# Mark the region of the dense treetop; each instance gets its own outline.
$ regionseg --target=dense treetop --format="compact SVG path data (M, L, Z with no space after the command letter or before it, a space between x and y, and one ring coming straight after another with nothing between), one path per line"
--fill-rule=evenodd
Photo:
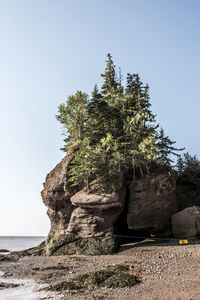
M73 185L79 185L89 191L98 189L106 191L116 189L121 175L128 176L132 180L142 176L148 176L152 167L163 168L170 170L172 161L172 155L177 155L177 149L173 146L174 142L164 134L164 130L156 124L155 114L152 114L149 93L149 86L143 84L138 74L127 74L125 87L122 85L121 74L117 74L115 65L110 54L108 54L106 64L105 72L101 75L103 79L103 83L100 91L96 84L90 98L85 92L78 91L73 95L69 97L65 103L59 106L57 118L64 126L66 133L64 151L74 150L74 156L68 173L69 179Z

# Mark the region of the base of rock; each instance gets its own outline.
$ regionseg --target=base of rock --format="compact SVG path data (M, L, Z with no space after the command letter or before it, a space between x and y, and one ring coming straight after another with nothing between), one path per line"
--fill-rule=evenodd
M82 238L74 239L76 240L66 243L65 242L62 246L56 247L55 241L53 247L51 247L47 245L47 253L50 255L56 256L63 255L70 255L74 254L81 255L81 254L86 255L101 255L110 254L116 252L119 248L119 244L118 239L113 237L114 236L111 236L107 237L100 237Z

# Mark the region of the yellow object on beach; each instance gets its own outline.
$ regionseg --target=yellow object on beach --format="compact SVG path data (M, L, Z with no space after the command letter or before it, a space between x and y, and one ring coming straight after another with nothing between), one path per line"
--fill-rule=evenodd
M179 240L179 244L188 244L188 240Z

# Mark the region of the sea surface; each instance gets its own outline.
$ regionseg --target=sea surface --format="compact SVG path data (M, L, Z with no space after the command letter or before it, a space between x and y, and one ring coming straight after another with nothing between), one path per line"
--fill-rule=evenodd
M15 283L20 284L20 286L16 288L9 288L1 290L0 291L0 300L36 300L40 299L46 295L46 292L37 292L38 285L32 280L20 279L11 277L7 278L4 278L4 274L0 270L0 282ZM39 236L23 236L13 236L15 237L7 236L0 236L0 249L6 249L10 251L15 251L24 250L38 245L43 241L45 240L45 237Z
M45 240L45 237L41 236L0 236L0 249L6 249L10 251L15 251L24 250L29 248L34 247L38 245L43 241Z

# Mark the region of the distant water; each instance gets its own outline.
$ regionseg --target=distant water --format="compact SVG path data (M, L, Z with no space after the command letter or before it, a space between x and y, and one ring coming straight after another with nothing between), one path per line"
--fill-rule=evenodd
M0 249L6 249L10 251L18 251L23 250L37 246L43 241L44 241L46 237L40 236L0 236Z
M48 292L36 292L37 285L34 280L29 280L13 278L14 277L4 278L3 276L3 272L0 271L0 282L15 283L21 284L20 285L20 286L16 288L9 288L1 290L0 291L0 299L3 300L37 300L42 298L40 297L46 296ZM15 237L9 236L0 236L0 249L6 249L10 251L16 251L23 250L34 247L38 245L43 241L45 240L45 237L41 236L13 236Z

